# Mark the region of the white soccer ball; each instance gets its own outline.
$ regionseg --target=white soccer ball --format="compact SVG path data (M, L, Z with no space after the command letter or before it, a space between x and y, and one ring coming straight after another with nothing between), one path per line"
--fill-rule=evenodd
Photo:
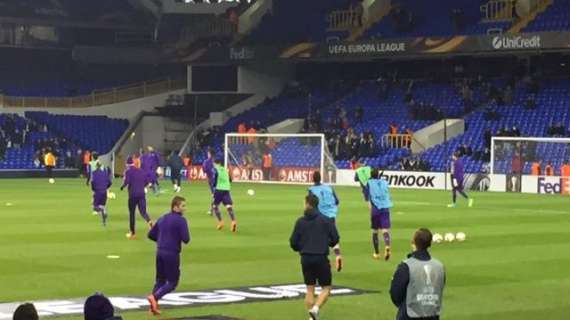
M248 195L253 196L255 195L255 191L253 189L249 189L247 192Z
M433 233L432 241L435 243L441 243L443 240L443 236L441 234L437 233L435 233L434 235Z
M444 240L447 242L453 242L455 239L455 235L452 233L446 233L444 237Z
M466 234L462 232L458 232L455 236L456 240L460 242L462 242L466 240Z
M51 178L48 180L50 184L54 184L55 183L55 179Z
M108 194L108 198L111 199L116 199L116 194L113 192L109 192Z

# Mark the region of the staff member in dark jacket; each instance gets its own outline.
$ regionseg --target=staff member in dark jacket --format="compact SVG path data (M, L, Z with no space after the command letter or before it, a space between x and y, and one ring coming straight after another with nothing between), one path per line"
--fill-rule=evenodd
M335 247L339 242L340 238L337 230L334 224L328 219L319 213L318 209L318 198L312 194L308 194L305 199L305 207L304 216L298 219L290 239L290 245L292 249L300 254L301 258L302 271L307 289L305 300L305 304L310 316L314 320L318 319L319 310L326 302L330 294L332 281L331 267L328 259L329 251L329 247ZM322 288L321 292L315 303L315 287L318 283Z
M442 303L444 284L445 286L445 271L442 263L436 259L431 257L427 249L431 246L432 238L432 234L428 229L422 228L416 231L413 238L412 243L413 252L409 255L407 259L400 263L393 277L391 285L390 293L392 301L398 308L397 320L421 319L424 320L439 320Z
M173 185L174 191L178 193L179 192L181 191L181 171L184 167L184 162L182 158L180 157L176 151L172 151L172 152L167 161L167 165L170 167L171 171L171 180Z

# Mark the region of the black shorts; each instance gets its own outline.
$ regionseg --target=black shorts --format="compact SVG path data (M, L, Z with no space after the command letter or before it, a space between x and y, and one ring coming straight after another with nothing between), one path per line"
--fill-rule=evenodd
M304 279L304 284L313 286L317 284L323 287L326 286L330 286L332 282L331 266L327 256L315 255L302 255L301 258L301 262Z

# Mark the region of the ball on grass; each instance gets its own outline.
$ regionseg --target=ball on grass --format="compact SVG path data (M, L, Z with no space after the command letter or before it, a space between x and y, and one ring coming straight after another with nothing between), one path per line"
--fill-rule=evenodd
M253 196L255 195L255 191L253 189L249 189L247 192L248 195Z
M466 240L466 234L462 232L458 232L455 236L456 240L460 242L462 242Z
M444 237L444 240L447 242L453 242L455 239L455 235L452 233L446 233Z
M437 233L435 233L434 235L433 233L432 241L435 243L441 243L443 240L443 236L441 234Z
M111 199L116 199L116 194L113 192L108 192L108 198Z
M50 184L54 184L55 183L55 179L51 178L48 180Z

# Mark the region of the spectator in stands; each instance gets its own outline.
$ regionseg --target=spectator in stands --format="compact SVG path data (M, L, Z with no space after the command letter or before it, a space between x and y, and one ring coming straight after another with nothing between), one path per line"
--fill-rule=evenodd
M0 161L4 160L7 148L7 140L2 134L2 132L0 132Z
M113 306L110 301L107 297L100 293L95 293L95 294L87 298L84 305L84 320L118 320L123 319L120 317L115 317L114 312Z
M488 121L497 121L501 119L501 115L497 112L490 106L488 106L485 111L484 115L484 119Z
M550 126L547 131L547 133L551 136L558 137L562 137L566 136L566 129L564 125L560 122Z
M13 320L38 320L39 318L38 313L34 305L30 303L25 303L18 306L13 315Z
M75 167L78 171L78 176L81 176L83 172L83 153L81 149L78 149L76 152L76 156L74 162L74 169Z
M504 92L502 97L502 101L507 105L511 105L513 101L513 90L511 86L507 86Z
M529 94L525 103L525 109L530 110L535 110L536 108L536 99L534 94Z
M517 128L519 127L513 126L511 130L511 133L513 137L520 137L521 135L520 130Z
M485 148L482 155L482 161L489 163L491 159L490 148Z
M542 174L541 169L541 160L537 160L533 162L531 166L531 175L535 176L539 176Z
M554 168L551 161L549 161L545 167L544 174L547 176L554 176Z
M74 158L70 149L65 152L64 161L64 167L67 168L73 168L75 167L75 163Z
M364 111L362 107L362 106L359 105L356 109L355 112L355 118L358 124L359 124L363 121L364 115Z
M560 168L560 175L563 177L570 177L570 165L568 161L569 160L565 160Z

